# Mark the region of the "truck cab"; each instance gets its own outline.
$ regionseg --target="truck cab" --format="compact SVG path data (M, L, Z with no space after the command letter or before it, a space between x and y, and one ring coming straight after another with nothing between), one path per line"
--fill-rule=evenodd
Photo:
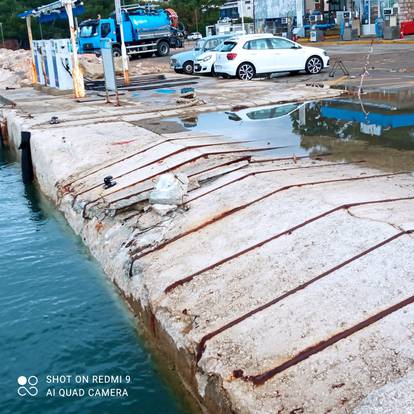
M117 44L117 30L115 26L115 21L112 19L90 19L81 23L79 27L79 53L95 53L99 51L101 47L101 40L108 39ZM118 50L114 50L114 55L119 56L115 53Z

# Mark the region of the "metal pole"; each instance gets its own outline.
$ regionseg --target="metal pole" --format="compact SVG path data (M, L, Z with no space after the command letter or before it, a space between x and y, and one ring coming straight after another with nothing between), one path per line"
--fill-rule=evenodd
M244 7L243 0L240 0L240 4L241 18L242 30L243 34L247 33L245 32L244 15Z
M72 75L73 82L74 88L74 93L76 98L81 98L85 96L85 92L83 76L82 72L80 68L77 50L76 30L75 28L73 15L72 4L72 0L62 0L68 17L72 47L73 66Z
M29 45L31 53L32 60L31 65L31 74L32 84L34 85L38 83L38 77L36 69L34 52L33 45L33 38L31 26L31 16L29 15L27 16L26 17L26 22L28 34Z
M125 86L130 84L129 75L128 60L125 43L124 36L123 23L123 19L122 10L121 13L120 32L121 42L121 46L122 62L124 77L124 82Z
M255 0L252 0L253 14L253 28L255 35L256 33L256 4Z

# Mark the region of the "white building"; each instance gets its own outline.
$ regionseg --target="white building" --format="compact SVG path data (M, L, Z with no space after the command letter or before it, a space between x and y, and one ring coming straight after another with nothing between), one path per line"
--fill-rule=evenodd
M235 20L240 18L242 14L242 8L243 6L244 17L254 18L254 0L227 0L224 5L220 7L220 20L229 19Z

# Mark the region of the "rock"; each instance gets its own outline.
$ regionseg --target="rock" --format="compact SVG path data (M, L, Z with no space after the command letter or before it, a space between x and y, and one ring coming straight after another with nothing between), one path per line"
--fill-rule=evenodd
M31 66L31 55L30 51L21 49L19 50L12 50L1 48L0 51L0 89L9 88L17 88L31 84L30 76Z
M187 193L188 189L188 177L184 174L179 174L167 173L160 176L155 186L153 191L149 194L149 200L151 204L177 205L181 205L184 201L184 197Z
M171 204L153 204L152 207L153 209L158 215L163 216L167 215L169 213L177 208L177 205Z
M94 54L79 54L79 60L82 71L85 77L91 79L102 79L104 76L103 71L102 58L98 57ZM122 59L123 58L119 57L114 59L114 63L115 67L116 75L122 76L123 72L122 63Z

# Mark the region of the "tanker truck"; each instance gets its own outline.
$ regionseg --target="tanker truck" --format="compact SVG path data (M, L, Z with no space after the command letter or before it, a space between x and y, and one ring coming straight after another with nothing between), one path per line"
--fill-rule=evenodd
M139 5L122 7L121 13L125 44L128 55L151 55L155 53L159 56L168 56L171 48L182 47L183 43L180 36L179 24L177 14L171 9L160 9L149 6L142 6ZM102 40L108 40L112 41L114 57L121 56L121 46L120 29L117 23L115 13L112 13L109 18L105 18L90 19L82 22L79 26L78 43L79 53L94 53L99 54Z

